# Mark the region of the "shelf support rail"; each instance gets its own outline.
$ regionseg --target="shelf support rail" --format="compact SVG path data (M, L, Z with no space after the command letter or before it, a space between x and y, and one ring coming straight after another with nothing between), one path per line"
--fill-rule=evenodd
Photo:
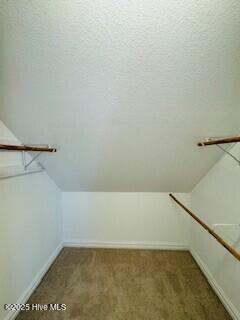
M209 138L204 141L198 142L198 144L197 144L199 147L212 145L221 144L226 144L240 142L240 136L233 136L235 137L221 138Z
M57 150L57 149L52 147L48 145L20 145L4 144L0 144L0 150L7 151L20 151L41 152L56 152Z
M178 200L174 195L170 193L169 196L186 212L199 224L212 236L229 252L239 261L240 261L240 252L238 252L235 248L230 245L221 237L211 228L203 221L199 218L189 209Z

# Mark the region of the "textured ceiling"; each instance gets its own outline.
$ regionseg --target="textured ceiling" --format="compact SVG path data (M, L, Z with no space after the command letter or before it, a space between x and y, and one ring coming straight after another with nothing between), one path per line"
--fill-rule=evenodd
M0 117L19 139L26 143L50 143L60 148L56 155L43 155L42 161L49 174L64 191L190 191L222 154L214 146L202 149L196 147L196 141L208 136L223 136L239 133L240 115L239 105L240 99L240 1L222 0L150 0L114 1L100 0L92 1L26 0L12 1L2 0L0 4L1 16L1 100Z

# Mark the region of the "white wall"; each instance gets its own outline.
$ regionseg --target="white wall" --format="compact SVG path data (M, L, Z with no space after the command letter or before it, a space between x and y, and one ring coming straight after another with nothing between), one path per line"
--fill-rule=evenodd
M74 193L66 192L62 195L64 235L64 240L65 244L87 245L117 247L136 247L169 248L181 248L186 247L188 240L188 219L170 199L167 193L115 193L98 193L78 192ZM178 194L187 204L189 200L189 194Z
M200 182L195 188L191 195L191 206L198 216L211 225L215 223L240 223L240 166L232 159L229 156L225 155L210 171ZM239 296L240 288L240 263L220 245L206 232L194 222L191 222L191 239L190 243L194 254L198 261L208 274L210 280L222 296L234 315L236 319L240 319L240 300ZM240 250L240 227L235 227L225 228L216 229L216 231L230 243ZM240 146L237 145L231 150L238 158L240 154Z
M0 319L7 319L10 315L3 311L3 304L8 303L22 303L31 291L31 289L41 277L42 273L55 256L61 243L62 231L61 210L60 212L61 198L61 193L52 180L48 177L46 173L38 173L31 175L18 177L4 180L0 180L0 243L1 243L0 256ZM8 165L10 163L15 165L19 163L20 158L14 153L0 153L0 167ZM8 137L11 141L16 140L0 121L0 139L5 141Z

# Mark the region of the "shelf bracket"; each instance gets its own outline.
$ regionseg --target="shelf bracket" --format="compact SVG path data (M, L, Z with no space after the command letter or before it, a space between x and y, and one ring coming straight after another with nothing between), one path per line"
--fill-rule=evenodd
M35 173L43 172L45 169L41 164L36 161L38 157L44 152L56 153L57 149L52 147L49 145L37 144L39 145L24 145L4 144L0 144L0 151L21 152L22 156L22 161L21 172L15 172L2 176L0 176L0 180L15 177L32 174ZM30 160L26 159L26 152L37 152ZM37 167L32 167L32 169L29 169L32 164L35 160L37 165ZM22 171L22 167L23 165L23 169Z
M22 151L23 158L22 156L24 169L26 171L29 166L42 154L42 151L38 152L29 162L26 162L26 158L25 151ZM39 163L38 164L39 166Z
M227 154L238 163L239 166L240 164L240 160L230 152L218 144L215 145L225 153Z

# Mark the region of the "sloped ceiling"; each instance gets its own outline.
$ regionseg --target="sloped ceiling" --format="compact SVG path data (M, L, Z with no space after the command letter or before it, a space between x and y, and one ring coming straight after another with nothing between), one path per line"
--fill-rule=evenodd
M2 30L1 45L1 102L0 117L19 139L25 143L50 143L59 149L56 154L42 156L42 162L50 176L55 180L63 191L190 191L222 154L214 146L202 149L196 147L197 140L210 136L223 136L239 133L240 71L240 1L226 0L182 0L134 0L110 1L104 0L88 1L30 0L10 1L4 0L0 2Z

